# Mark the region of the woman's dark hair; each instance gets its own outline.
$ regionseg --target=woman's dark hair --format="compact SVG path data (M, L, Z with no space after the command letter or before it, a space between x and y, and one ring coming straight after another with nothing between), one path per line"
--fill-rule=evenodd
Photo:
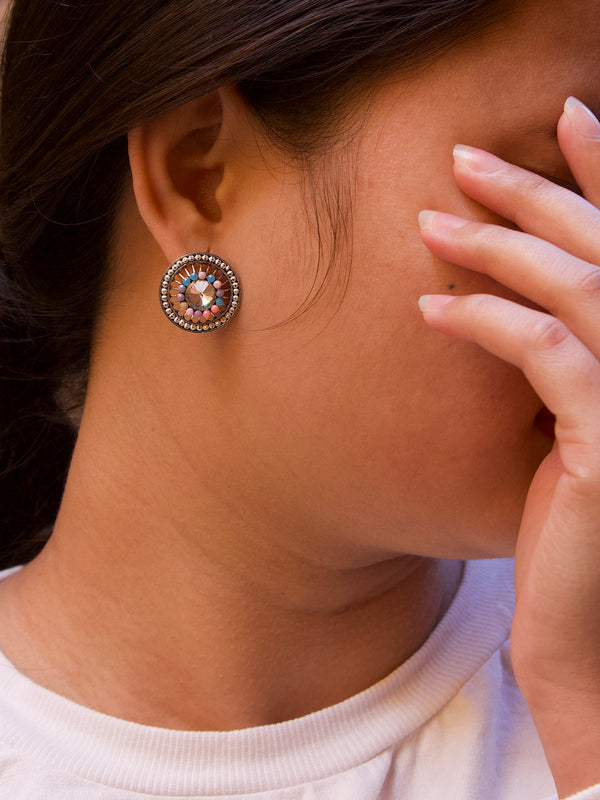
M486 30L516 6L503 0L93 0L14 0L3 51L0 117L0 491L0 568L29 561L42 549L56 517L77 432L75 412L84 396L94 324L106 274L112 229L128 170L126 132L166 111L227 84L237 85L258 121L277 144L303 160L317 155L340 127L346 105L392 70L412 70Z

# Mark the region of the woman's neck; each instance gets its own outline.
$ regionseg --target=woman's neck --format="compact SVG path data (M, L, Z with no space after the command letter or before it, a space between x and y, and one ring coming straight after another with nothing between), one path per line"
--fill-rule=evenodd
M447 607L460 581L460 563L405 556L371 561L341 545L338 565L331 542L319 553L312 533L294 529L293 518L286 530L272 528L257 502L248 526L248 497L216 478L209 482L207 469L194 469L194 476L183 474L181 466L124 430L113 420L103 427L92 412L84 418L54 533L42 553L20 572L0 583L0 648L26 674L49 689L102 712L138 723L187 730L229 730L284 721L342 701L385 677L419 648ZM139 430L156 430L152 419L139 420Z

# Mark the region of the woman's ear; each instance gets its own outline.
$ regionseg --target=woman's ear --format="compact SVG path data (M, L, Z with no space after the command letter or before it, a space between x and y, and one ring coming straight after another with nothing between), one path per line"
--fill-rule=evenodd
M149 231L169 261L173 261L184 253L209 249L215 228L222 219L224 210L218 198L217 190L228 166L236 163L236 141L231 132L248 120L244 102L236 87L226 86L174 109L130 131L128 135L129 157L135 195L139 211Z

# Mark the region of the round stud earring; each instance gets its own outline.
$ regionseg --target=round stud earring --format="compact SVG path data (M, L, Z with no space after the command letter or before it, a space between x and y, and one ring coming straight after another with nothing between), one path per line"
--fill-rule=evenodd
M162 309L169 320L182 329L197 332L211 331L223 326L235 315L240 303L240 285L236 274L229 264L213 254L203 253L193 253L181 257L171 264L162 277L160 285L160 300Z

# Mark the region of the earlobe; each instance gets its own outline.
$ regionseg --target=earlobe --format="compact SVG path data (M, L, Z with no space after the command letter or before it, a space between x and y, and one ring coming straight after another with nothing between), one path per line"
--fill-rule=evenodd
M216 194L224 174L224 152L219 146L223 128L223 109L219 90L168 112L130 131L128 135L129 157L135 195L139 211L148 229L170 262L183 253L203 246L211 240L212 227L221 220L222 214Z

